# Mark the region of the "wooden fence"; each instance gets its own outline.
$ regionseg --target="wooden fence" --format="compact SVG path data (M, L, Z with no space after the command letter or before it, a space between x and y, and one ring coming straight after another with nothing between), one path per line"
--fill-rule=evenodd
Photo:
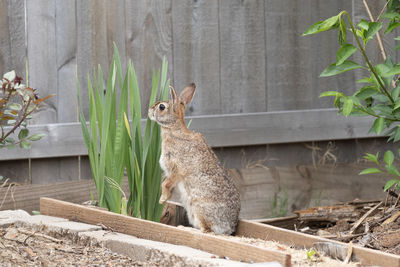
M316 36L302 37L301 33L313 23L337 14L342 10L348 10L356 21L367 16L361 0L342 0L334 1L312 0L221 0L217 1L189 0L117 0L113 1L99 0L82 1L70 0L1 0L0 5L0 74L13 69L24 76L28 75L29 85L38 89L41 95L55 94L33 118L32 132L47 132L47 137L35 143L30 151L20 150L0 150L0 161L0 171L13 170L13 174L28 173L31 180L34 175L39 183L51 182L53 178L66 180L89 173L89 168L82 169L82 162L75 156L87 154L77 121L76 70L83 92L83 99L87 101L86 84L87 77L99 63L106 72L112 56L112 43L117 43L124 64L129 57L133 60L142 94L142 103L148 103L153 69L161 67L162 57L166 57L169 64L168 74L173 85L179 90L193 80L197 85L197 94L186 115L193 116L193 128L204 133L214 147L259 145L320 140L332 140L367 137L370 118L347 119L337 116L330 99L319 99L321 91L339 89L347 93L355 92L355 81L362 74L357 72L346 73L337 78L318 78L321 71L333 61L338 47L335 34L331 32ZM368 1L376 17L384 1ZM393 41L385 40L385 45L390 48L394 45ZM143 104L143 114L147 114L147 106ZM84 113L88 115L88 106L84 106ZM380 59L377 51L374 61Z

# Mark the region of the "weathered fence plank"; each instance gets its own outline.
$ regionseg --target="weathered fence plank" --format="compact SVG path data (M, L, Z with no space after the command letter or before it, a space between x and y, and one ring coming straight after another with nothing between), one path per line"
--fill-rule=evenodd
M319 74L329 65L335 61L335 56L338 48L337 35L332 32L321 33L320 35L303 37L301 35L307 28L317 21L322 20L338 14L342 10L346 9L351 13L352 2L344 0L338 1L294 1L286 0L280 1L266 0L265 5L266 55L267 99L268 111L305 109L331 107L331 99L320 99L319 94L324 91L337 89L353 93L354 75L350 72L342 74L340 79L336 77L330 78L318 78Z
M77 122L77 114L76 80L77 58L76 60L77 46L77 42L76 31L77 29L75 12L70 11L76 9L76 2L69 0L58 0L56 3L56 48L57 80L57 91L56 95L57 103L57 122L61 123L68 122Z
M181 91L185 85L191 82L195 82L197 86L196 96L193 102L187 111L187 115L220 114L222 110L221 105L220 78L220 54L219 17L219 5L218 1L206 1L202 0L196 1L174 0L172 5L173 27L173 61L174 84L177 90Z
M266 104L265 54L264 1L243 1L239 0L235 1L227 1L221 0L219 17L220 23L220 45L221 79L221 110L223 114L254 112L263 112L267 111Z
M42 96L57 93L57 62L56 39L56 1L44 0L46 1L27 1L26 4L27 50L27 58L29 65L29 86L36 88L40 88L39 92ZM45 102L42 107L34 116L31 122L37 124L52 123L57 123L57 98L53 97Z
M150 98L153 70L161 69L161 65L164 55L168 61L169 69L167 77L173 79L172 35L172 17L171 10L172 0L162 1L163 0L152 1L131 1L127 0L125 3L126 31L126 53L127 57L132 59L138 80L138 84L141 92L142 110L142 115L147 117L148 103Z
M14 1L10 0L8 1L1 1L1 6L0 10L1 14L0 19L0 33L2 37L0 41L0 75L11 70L15 70L19 76L25 78L25 55L26 51L25 46L25 1Z

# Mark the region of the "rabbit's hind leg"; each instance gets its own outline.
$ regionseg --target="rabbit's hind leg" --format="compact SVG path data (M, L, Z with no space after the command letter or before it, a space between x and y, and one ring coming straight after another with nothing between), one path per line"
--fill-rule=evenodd
M196 214L198 215L196 216L200 227L200 230L204 233L209 233L214 232L211 229L210 223L201 215Z

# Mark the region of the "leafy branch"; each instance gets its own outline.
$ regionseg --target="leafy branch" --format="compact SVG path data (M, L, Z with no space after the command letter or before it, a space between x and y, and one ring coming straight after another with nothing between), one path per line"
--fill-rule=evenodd
M1 88L0 93L0 126L1 130L0 141L0 148L6 147L9 148L14 148L17 144L22 148L30 148L30 141L36 141L41 139L45 135L40 133L29 136L29 131L27 128L27 121L31 118L31 114L39 107L40 103L52 97L54 95L50 95L43 98L39 98L35 90L22 84L22 78L16 75L15 71L11 71L6 73L0 83ZM12 136L19 127L20 129L18 136L17 142Z
M334 96L334 106L339 109L339 113L345 116L370 116L376 118L370 130L380 135L386 128L387 130L383 135L388 137L388 141L396 142L400 140L400 86L399 82L400 64L395 64L390 56L387 56L379 33L383 26L381 19L388 21L384 34L392 34L393 30L400 26L400 0L388 0L379 15L376 21L374 19L365 0L362 0L371 21L363 19L355 26L348 12L344 10L337 15L311 25L302 35L315 34L330 30L337 29L340 48L336 55L336 62L327 67L319 76L324 77L331 76L355 69L363 69L368 71L369 75L356 82L365 84L352 95L346 95L337 91L325 91L319 97ZM365 159L377 164L377 168L368 168L359 174L386 173L392 178L384 187L385 191L392 187L400 190L400 172L393 164L395 157L392 151L386 151L383 158L384 164L379 162L379 154L366 154ZM376 36L379 48L384 62L373 66L366 52L367 45ZM348 59L357 51L361 54L366 64L357 63ZM354 37L357 46L347 42L347 36L348 30ZM400 36L393 38L400 42ZM344 18L346 18L350 28L347 28L347 24ZM399 45L394 49L400 49Z

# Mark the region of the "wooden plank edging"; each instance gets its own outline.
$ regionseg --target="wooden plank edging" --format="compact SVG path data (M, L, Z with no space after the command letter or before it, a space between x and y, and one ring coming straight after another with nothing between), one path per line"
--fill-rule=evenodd
M228 240L219 236L179 228L150 221L140 219L93 208L44 197L40 199L40 213L43 215L55 216L91 224L101 223L119 232L132 235L140 238L169 243L177 245L183 245L209 252L221 256L226 256L233 260L241 261L254 262L276 261L287 267L291 266L291 255L283 252L262 248L232 240Z
M91 191L93 194L95 199L97 199L97 193L93 179L77 180L47 184L37 184L19 185L8 188L9 187L0 188L0 210L17 209L22 209L29 212L39 210L40 207L39 198L42 197L56 198L60 200L76 203L81 203L90 200ZM129 187L127 179L123 180L122 188L125 192L129 192Z
M339 244L346 247L349 244L341 242L320 237L306 234L285 229L261 223L244 220L240 220L237 230L236 235L246 237L277 241L288 245L292 245L309 249L317 242L329 242ZM353 255L360 260L363 265L370 266L377 266L400 267L400 256L362 247L361 246L353 245Z

